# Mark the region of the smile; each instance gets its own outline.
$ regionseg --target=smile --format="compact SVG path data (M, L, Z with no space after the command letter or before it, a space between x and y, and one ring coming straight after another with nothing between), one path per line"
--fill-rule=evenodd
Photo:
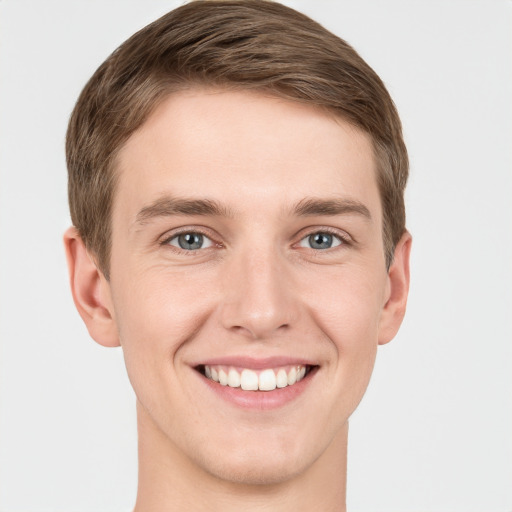
M271 391L292 386L301 381L310 371L311 367L307 365L298 365L257 370L230 367L219 365L204 365L200 370L203 375L208 379L227 387L236 388L240 388L245 391Z

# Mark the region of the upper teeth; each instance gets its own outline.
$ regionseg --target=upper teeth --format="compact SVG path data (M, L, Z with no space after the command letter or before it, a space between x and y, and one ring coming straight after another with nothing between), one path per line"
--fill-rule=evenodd
M205 365L204 370L206 377L225 386L236 388L241 387L242 390L253 391L259 390L264 391L271 391L277 388L283 388L294 384L303 379L306 373L306 366L300 365L290 367L274 369L265 369L258 372L250 369L243 369L240 371L232 367L214 366Z

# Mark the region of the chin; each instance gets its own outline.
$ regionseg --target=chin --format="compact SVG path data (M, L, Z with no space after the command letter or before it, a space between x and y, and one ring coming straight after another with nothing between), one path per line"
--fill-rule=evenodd
M223 447L212 452L211 446L202 446L203 451L196 450L193 455L196 463L212 476L226 482L251 486L260 485L277 485L285 482L304 472L318 457L317 451L321 452L323 447L305 445L299 435L289 436L294 442L279 442L274 436L274 443L266 436L253 436L253 443L248 443L246 437L243 441L236 439L229 444L217 443L216 447Z
M256 459L236 460L237 461L224 460L222 464L209 464L205 467L206 471L216 478L234 484L252 486L269 486L281 484L291 479L302 471L301 467L291 461L282 461L278 462L273 459L270 461L262 461L260 457Z

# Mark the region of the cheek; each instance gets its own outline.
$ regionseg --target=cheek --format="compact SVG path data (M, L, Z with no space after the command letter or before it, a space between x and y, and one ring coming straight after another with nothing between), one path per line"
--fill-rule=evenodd
M343 391L343 399L351 402L350 408L355 408L368 384L374 365L378 344L379 323L385 289L385 278L372 272L367 268L362 269L348 267L324 280L323 294L311 294L309 303L316 322L337 354L329 364L333 381L337 382L336 388Z
M356 351L364 346L376 344L379 321L383 304L386 282L383 276L376 275L371 269L346 266L338 272L316 276L313 282L317 284L314 289L308 292L309 297L308 302L323 329L334 343L340 353Z
M120 280L119 285L115 287L116 293L114 300L116 307L116 316L122 340L138 339L143 340L139 335L150 332L156 335L146 340L152 343L161 343L169 349L169 343L179 344L184 337L200 322L209 299L200 285L205 280L199 280L191 275L175 274L164 267L141 271L130 272L130 279Z
M178 350L191 339L204 323L209 314L211 299L201 289L198 283L190 279L179 278L164 269L154 269L150 272L131 272L129 280L125 279L116 283L114 299L116 318L128 373L137 392L137 386L153 380L174 378L174 374L168 370L174 363Z

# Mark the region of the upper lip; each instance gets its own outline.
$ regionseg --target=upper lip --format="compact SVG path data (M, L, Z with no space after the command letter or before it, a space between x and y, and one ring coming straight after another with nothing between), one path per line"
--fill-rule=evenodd
M195 367L203 365L214 366L228 366L259 370L284 366L294 365L311 366L315 366L315 363L308 359L290 356L274 356L261 358L257 358L248 356L227 356L225 357L219 357L211 358L200 361L192 366Z

